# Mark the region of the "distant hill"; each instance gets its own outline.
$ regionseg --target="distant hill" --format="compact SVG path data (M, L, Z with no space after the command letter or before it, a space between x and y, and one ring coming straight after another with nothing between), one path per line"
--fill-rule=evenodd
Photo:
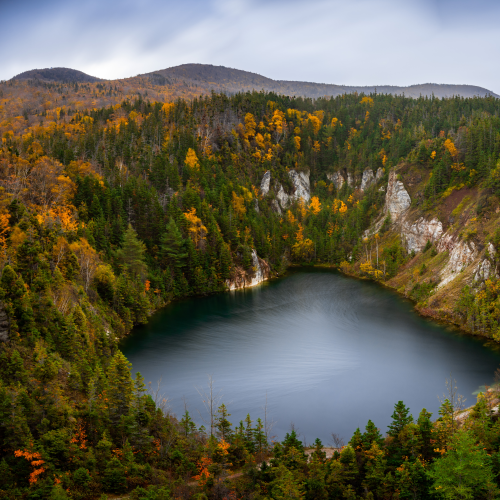
M68 68L46 68L44 69L35 69L24 72L14 77L13 80L38 80L48 82L61 82L65 83L72 82L87 82L92 83L102 81L102 79L89 75L80 71Z
M273 92L286 95L316 98L326 96L335 96L355 92L369 94L375 92L383 94L404 94L409 97L430 96L434 95L439 98L456 96L471 97L478 96L482 97L490 95L499 98L500 96L485 88L470 85L440 84L429 83L413 85L405 87L385 85L371 86L353 86L297 81L274 80L258 74L232 68L202 64L185 64L129 78L112 81L128 85L133 84L139 88L155 88L158 92L175 89L182 93L175 96L189 98L194 94L209 93L213 90L230 94L255 90ZM74 69L64 68L47 68L27 71L15 76L12 80L37 80L45 82L59 82L63 83L84 82L92 83L106 81Z
M244 91L259 90L272 91L287 95L311 97L334 96L355 92L368 94L374 92L396 94L404 94L410 97L429 96L433 94L439 98L459 95L464 97L483 96L491 95L495 97L500 97L489 90L481 87L469 85L437 84L430 83L414 85L406 87L382 85L378 86L349 86L330 84L307 82L275 80L250 72L225 67L202 64L185 64L141 75L150 77L151 81L160 84L161 77L168 79L181 79L187 83L213 90L234 93Z

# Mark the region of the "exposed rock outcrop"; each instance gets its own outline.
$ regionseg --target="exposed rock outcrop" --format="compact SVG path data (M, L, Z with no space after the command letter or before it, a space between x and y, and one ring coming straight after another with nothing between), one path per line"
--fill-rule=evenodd
M9 339L9 321L8 317L6 313L2 302L0 302L0 342L3 341L8 341Z
M254 210L258 213L260 213L259 205L258 200L257 198L254 198Z
M241 268L236 268L235 276L231 279L226 281L229 290L233 290L252 287L268 279L271 274L269 264L264 260L259 258L255 249L252 249L252 267L251 271L246 271Z
M360 191L364 191L371 186L375 184L383 177L385 170L379 167L374 174L373 170L369 167L363 171L361 182Z
M354 180L353 176L349 173L347 173L347 183L349 187L353 187L354 185Z
M301 172L297 172L291 169L288 173L293 185L293 193L289 195L285 191L282 184L277 183L274 187L275 194L279 204L278 208L274 203L273 208L281 214L281 209L285 209L289 204L302 198L307 203L310 199L310 175L309 171ZM270 171L266 171L261 182L260 191L263 197L269 193L271 186L271 175Z
M280 206L284 209L287 207L292 197L285 193L283 186L280 183L279 188L279 189L276 195L276 198L279 202Z
M368 237L379 232L384 223L385 218L390 213L392 223L400 222L409 209L411 204L411 199L402 182L397 179L397 174L393 171L390 172L386 195L384 208L378 220L373 223L372 226L363 233L363 237ZM378 169L377 176L383 176L384 171L382 169Z
M475 282L480 281L486 280L493 274L492 271L492 266L489 260L485 259L477 265L474 271L474 278L473 278Z
M375 180L375 176L371 168L366 168L363 172L360 190L363 191L365 190L373 184L374 184Z
M409 253L413 251L418 252L422 251L428 241L435 243L440 239L443 233L443 225L436 217L429 221L422 217L412 224L412 223L405 221L402 226L402 231L404 238L406 241L407 250Z
M262 179L260 189L262 196L266 196L268 194L270 187L271 173L270 171L266 171Z
M327 178L334 184L337 191L339 191L342 187L344 185L345 181L344 177L339 173L341 172L333 172L335 173L331 173L327 174Z
M457 275L459 273L472 263L478 256L478 250L473 242L467 242L463 240L457 241L455 237L446 233L440 240L437 245L438 251L450 251L449 259L446 265L442 270L440 274L441 281L438 286L438 288L442 288L454 279Z
M301 198L306 202L309 202L310 198L310 172L308 171L297 172L294 170L290 170L288 173L292 181L294 188L293 199L297 201Z
M402 181L397 180L397 175L395 171L391 171L389 175L389 180L386 194L385 213L390 212L392 221L395 222L399 220L408 210L411 204L411 198L406 190Z
M282 215L282 211L280 206L277 200L275 198L273 201L272 199L271 205L272 209L280 215Z

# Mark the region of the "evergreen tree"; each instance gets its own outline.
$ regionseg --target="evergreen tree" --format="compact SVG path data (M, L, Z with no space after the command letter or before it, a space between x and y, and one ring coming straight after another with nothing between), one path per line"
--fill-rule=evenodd
M232 415L228 413L227 408L224 403L217 409L217 413L218 414L214 415L215 419L215 427L218 431L219 436L223 440L227 440L231 436L232 432L231 428L232 424L227 419Z
M132 403L134 386L130 373L131 365L122 353L117 351L110 364L108 371L108 382L109 380L108 396L110 416L114 423L118 423L121 417L127 415L130 409Z
M364 449L369 449L375 441L380 447L383 442L383 438L379 430L371 420L369 420L365 428L365 431L362 436L362 440Z
M161 248L162 256L165 260L165 263L170 266L176 271L180 270L184 266L188 254L185 250L185 242L173 218L170 218L165 231L161 238Z
M144 278L147 270L147 267L144 261L144 255L146 251L146 247L144 243L139 240L136 232L130 224L124 234L122 247L117 253L117 257L124 267L132 276L137 277Z

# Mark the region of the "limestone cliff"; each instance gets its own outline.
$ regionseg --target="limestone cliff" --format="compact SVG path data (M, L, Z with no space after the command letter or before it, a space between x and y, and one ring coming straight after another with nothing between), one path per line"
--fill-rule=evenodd
M440 239L443 233L443 224L436 218L427 221L424 217L421 217L413 223L407 220L403 221L402 233L406 242L406 247L408 252L420 252L424 248L428 241L435 243Z
M400 223L404 220L404 216L408 211L411 205L411 199L407 191L404 186L403 182L397 179L397 175L395 171L391 171L389 175L384 207L379 216L371 226L364 233L364 237L368 237L379 232L386 218L390 215L391 221L393 225L399 227ZM377 177L380 179L383 175L384 170L380 169L377 172Z
M308 203L310 199L310 171L302 171L298 172L294 170L289 170L288 175L292 183L292 193L288 194L281 183L276 182L274 186L274 192L276 197L277 203L273 203L273 207L280 215L282 210L286 209L290 204L301 199ZM271 189L271 171L266 171L261 181L260 192L263 197L267 196Z
M387 188L385 206L384 210L386 214L390 213L392 221L394 222L398 220L407 212L411 205L411 199L402 181L398 180L395 170L392 170L389 175L389 180Z
M333 173L329 173L327 174L327 178L333 183L337 191L339 191L343 186L345 182L345 180L343 176L342 176L340 172L335 172Z
M268 193L270 189L271 173L270 171L266 171L262 179L260 189L262 196L266 196Z
M252 267L249 271L245 271L242 267L238 267L234 270L232 278L226 282L229 290L234 290L252 287L266 280L271 276L271 272L269 264L263 259L259 258L255 249L252 249Z

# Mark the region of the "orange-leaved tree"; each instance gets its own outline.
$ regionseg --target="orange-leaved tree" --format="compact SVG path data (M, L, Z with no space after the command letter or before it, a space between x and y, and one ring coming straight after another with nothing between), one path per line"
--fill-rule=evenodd
M17 457L22 457L26 459L30 464L33 469L30 474L29 479L30 486L38 481L38 477L46 470L44 467L40 467L46 462L41 459L40 453L36 452L32 452L25 450L16 450L13 454Z

